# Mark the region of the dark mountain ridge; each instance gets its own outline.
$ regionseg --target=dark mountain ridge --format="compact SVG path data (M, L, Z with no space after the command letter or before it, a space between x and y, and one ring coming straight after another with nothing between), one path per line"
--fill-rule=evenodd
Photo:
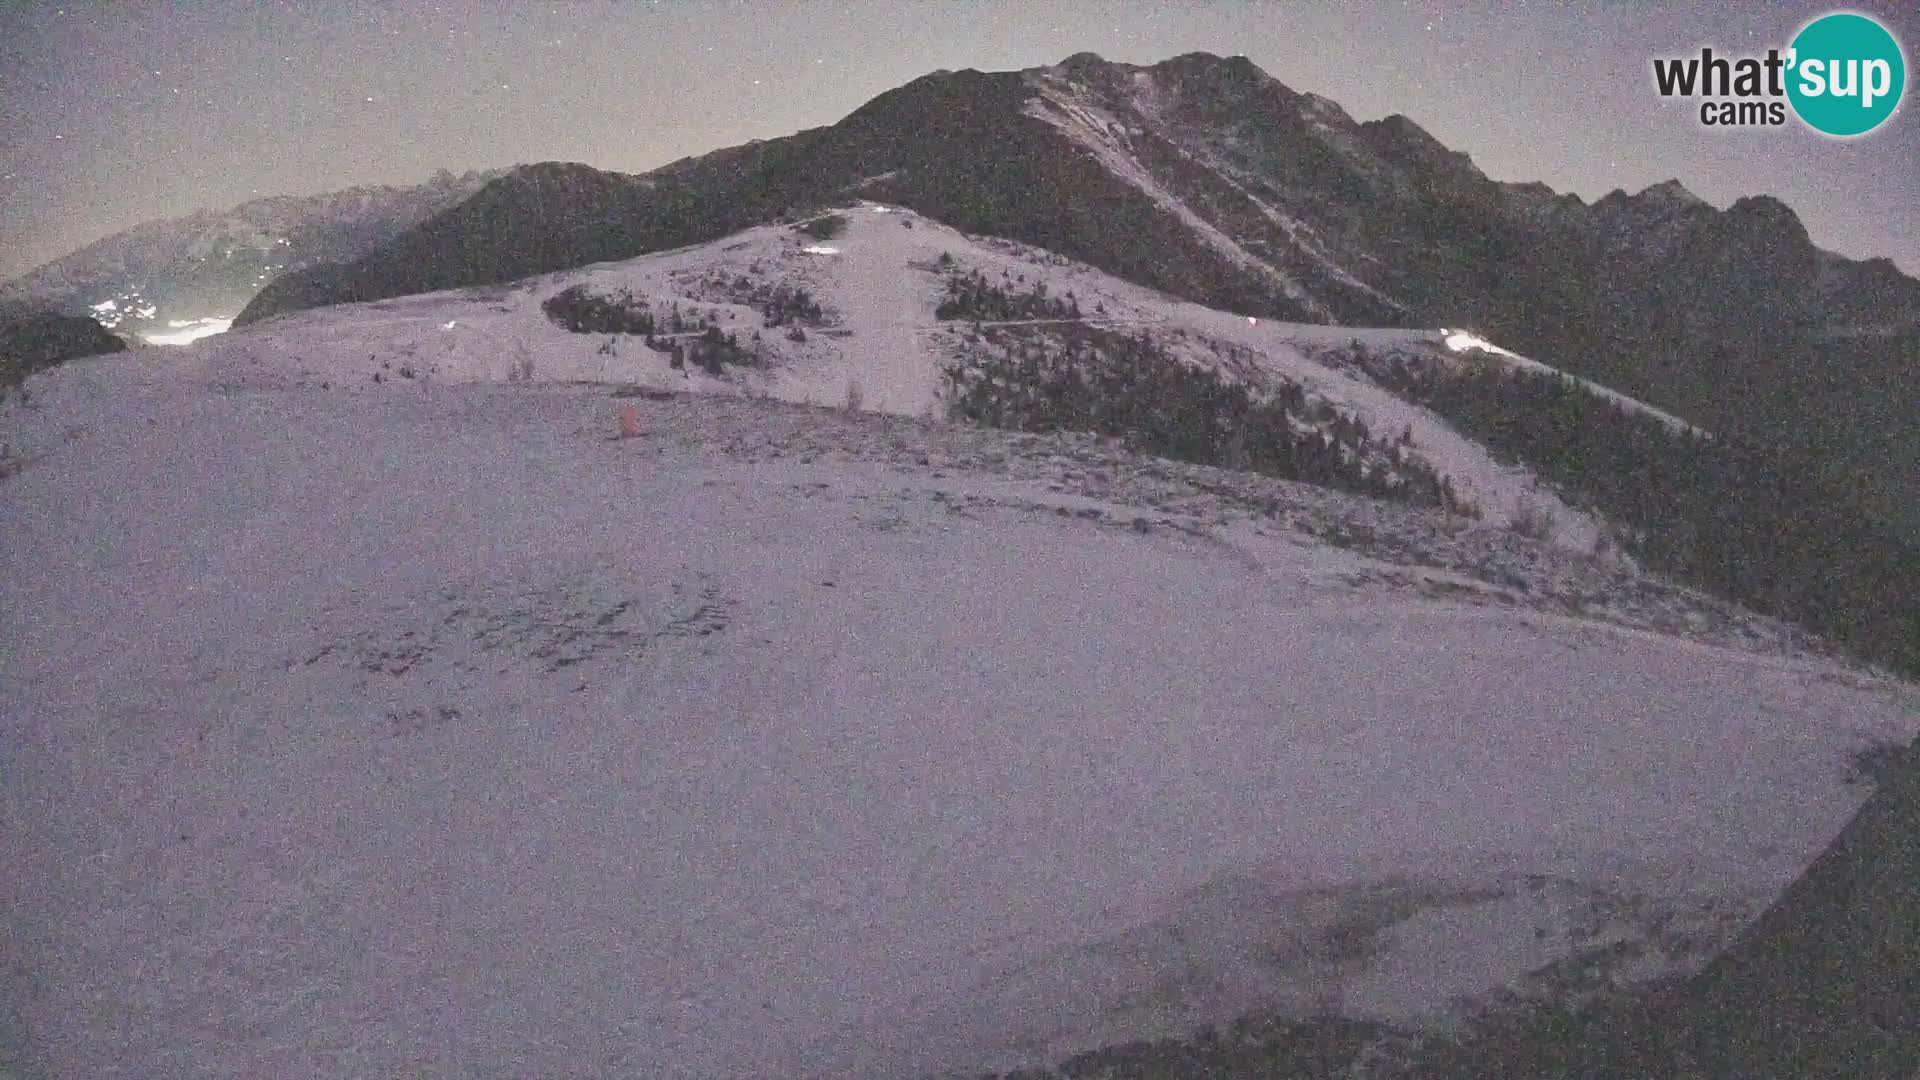
M1647 340L1761 326L1792 333L1920 324L1920 285L1880 259L1860 263L1817 250L1789 207L1762 195L1719 212L1671 180L1634 196L1618 191L1590 205L1537 184L1496 183L1403 115L1358 124L1333 102L1291 90L1243 58L1191 53L1148 67L1116 64L1082 52L1053 67L990 74L972 70L930 74L879 96L834 125L675 162L638 177L549 162L512 171L458 205L350 262L285 275L249 304L242 323L303 307L497 281L716 238L726 232L856 195L892 200L962 228L1044 246L1129 278L1213 306L1282 318L1361 324L1469 323L1520 348L1550 354L1578 332L1622 323L1616 335Z
M1469 326L1508 347L1640 397L1716 430L1742 429L1817 449L1822 462L1890 517L1920 529L1920 437L1911 432L1911 404L1920 401L1920 372L1897 361L1920 345L1920 284L1883 259L1856 261L1817 248L1789 206L1757 195L1716 210L1673 179L1633 195L1619 190L1591 203L1537 183L1496 182L1402 114L1358 123L1333 101L1292 90L1244 58L1190 53L1150 66L1118 64L1081 52L1056 65L1016 72L938 71L880 95L833 125L678 161L638 177L555 163L524 166L350 262L289 273L273 282L240 315L241 324L302 308L495 282L699 242L859 197L898 203L964 230L1037 244L1128 279L1217 308L1277 318L1348 325Z

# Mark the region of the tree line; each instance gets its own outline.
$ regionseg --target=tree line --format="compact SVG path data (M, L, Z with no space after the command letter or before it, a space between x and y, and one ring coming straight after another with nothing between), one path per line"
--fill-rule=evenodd
M1074 430L1122 437L1137 451L1178 460L1245 470L1473 516L1479 511L1457 493L1451 481L1409 451L1405 439L1376 435L1362 420L1308 399L1302 386L1287 380L1265 392L1224 378L1214 370L1184 363L1144 333L1126 334L1094 327L1070 326L1058 335L1005 335L1005 350L975 347L963 364L946 370L948 412L957 419L1023 431Z
M1703 589L1827 636L1861 656L1913 675L1920 671L1920 549L1859 507L1856 491L1823 480L1778 445L1722 432L1711 438L1626 409L1561 375L1488 364L1453 371L1375 356L1367 364L1383 384L1442 415L1505 456L1524 462L1576 500L1627 526L1626 548L1644 563Z

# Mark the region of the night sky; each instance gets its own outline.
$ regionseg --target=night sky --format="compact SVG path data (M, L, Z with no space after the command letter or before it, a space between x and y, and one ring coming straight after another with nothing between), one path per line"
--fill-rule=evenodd
M1245 55L1288 86L1334 98L1360 121L1402 111L1499 180L1541 180L1589 199L1675 177L1720 207L1746 194L1773 193L1797 209L1817 244L1857 257L1891 255L1907 273L1920 275L1920 133L1911 66L1905 105L1878 131L1846 143L1825 139L1800 124L1725 132L1701 127L1690 103L1662 104L1652 88L1651 57L1695 55L1703 44L1738 54L1785 46L1802 22L1836 8L1822 3L1720 5L1368 3L919 3L481 2L361 4L325 1L0 3L0 277L7 277L143 220L229 206L263 195L312 193L366 183L415 184L440 167L459 170L568 159L638 172L683 156L832 123L879 93L938 68L1012 69L1052 63L1081 50L1139 64L1194 50ZM1920 10L1908 0L1847 5L1882 19L1914 58L1920 49Z

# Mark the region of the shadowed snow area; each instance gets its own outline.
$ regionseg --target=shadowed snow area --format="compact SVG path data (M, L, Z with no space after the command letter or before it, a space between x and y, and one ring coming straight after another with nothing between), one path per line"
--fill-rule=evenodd
M32 460L0 486L0 758L13 1043L28 1074L65 1077L401 1075L889 1076L1010 1066L1262 1008L1424 1019L1595 946L1632 942L1645 975L1698 967L1828 843L1868 794L1847 780L1851 754L1920 729L1908 689L1793 649L1687 640L1517 603L1396 587L1386 562L1315 540L1283 514L1250 515L1178 485L1216 471L1143 463L1079 438L1038 439L735 399L611 400L603 388L447 386L219 392L84 362L37 379L34 408L3 417ZM1299 515L1381 514L1411 530L1431 516L1271 482ZM613 415L630 402L645 436L616 442ZM1536 553L1513 564L1538 582L1553 557Z

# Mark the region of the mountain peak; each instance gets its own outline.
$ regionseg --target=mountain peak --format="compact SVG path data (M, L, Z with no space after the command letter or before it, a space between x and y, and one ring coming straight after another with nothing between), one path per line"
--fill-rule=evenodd
M1038 74L1090 85L1108 85L1121 74L1135 69L1128 65L1110 61L1092 51L1081 51L1067 57L1055 65L1029 70L1027 74Z
M1069 69L1110 66L1108 61L1095 52L1089 51L1081 51L1067 57L1057 66Z
M1811 241L1802 222L1793 210L1779 199L1766 195L1742 197L1727 210L1727 220L1774 235L1797 247L1811 249Z
M1271 80L1271 76L1256 65L1246 55L1236 55L1224 57L1206 51L1195 51L1178 55L1153 66L1152 70L1178 74L1184 73L1195 74L1223 75L1237 79Z
M1426 150L1451 154L1448 148L1405 114L1395 113L1379 120L1363 125L1391 136L1395 141Z
M506 174L482 188L479 195L497 197L503 190L530 189L551 196L572 197L588 192L602 193L623 188L632 182L632 178L577 162L545 161L516 166Z
M1708 204L1688 190L1676 177L1645 188L1634 198L1688 206L1703 206Z
M1155 66L1183 66L1216 65L1222 62L1223 58L1217 54L1202 50L1195 50L1189 52L1175 55Z
M1793 210L1780 200L1772 196L1764 195L1745 196L1737 200L1729 209L1729 213L1748 215L1765 219L1790 219L1797 220L1797 216Z
M1648 186L1634 195L1617 187L1595 203L1593 207L1612 213L1625 213L1640 217L1651 215L1664 219L1669 216L1699 210L1711 210L1711 205L1690 191L1676 178Z
M1442 170L1449 176L1474 178L1482 176L1467 153L1450 149L1406 115L1398 113L1360 125L1362 132L1391 157L1421 163L1425 166Z

